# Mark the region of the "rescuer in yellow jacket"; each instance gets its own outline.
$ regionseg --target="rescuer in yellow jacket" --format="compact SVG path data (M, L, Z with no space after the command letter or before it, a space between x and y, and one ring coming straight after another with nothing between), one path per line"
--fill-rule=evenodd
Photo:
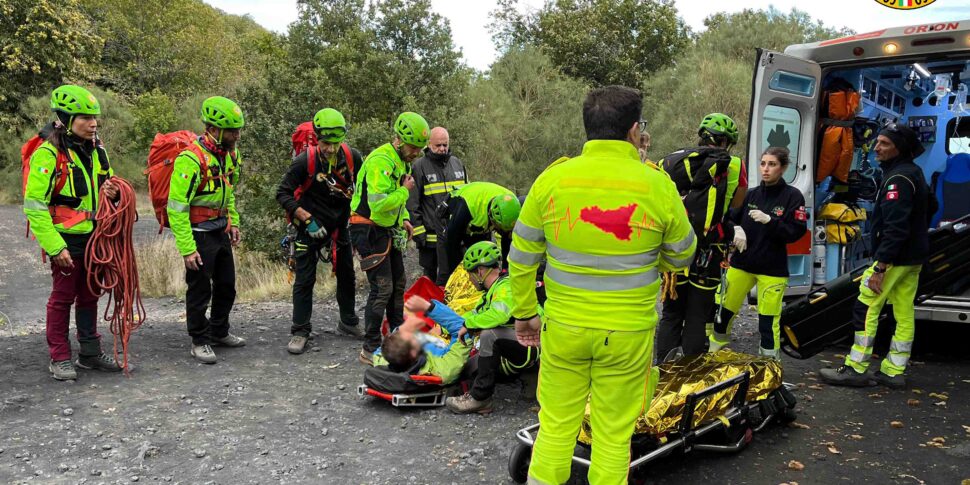
M569 480L572 451L589 400L594 438L589 480L593 485L627 483L631 439L636 419L648 404L647 379L651 363L654 331L658 318L655 306L660 286L660 271L684 270L691 263L696 241L684 207L673 183L654 166L643 164L637 151L640 140L641 93L620 85L591 90L583 105L583 118L588 140L580 156L555 162L538 177L529 192L513 232L513 246L509 256L517 337L522 345L541 345L543 354L539 380L540 425L529 472L530 483L561 484ZM536 315L535 274L543 257L547 262L544 279L547 295L544 325Z

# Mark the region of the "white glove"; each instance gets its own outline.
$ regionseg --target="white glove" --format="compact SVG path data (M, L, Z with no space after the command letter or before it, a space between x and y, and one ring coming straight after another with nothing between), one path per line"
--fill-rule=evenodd
M733 245L737 250L739 252L744 252L747 247L747 241L745 232L741 226L735 226L734 231Z
M769 215L759 210L755 209L756 210L750 210L748 214L750 218L756 222L763 224L767 224L772 219Z

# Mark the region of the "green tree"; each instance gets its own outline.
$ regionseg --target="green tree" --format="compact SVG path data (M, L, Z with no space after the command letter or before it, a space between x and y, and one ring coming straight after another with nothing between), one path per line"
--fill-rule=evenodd
M722 112L731 116L739 126L741 137L733 153L745 157L750 107L752 68L757 47L781 51L788 45L838 37L848 34L850 30L829 28L813 20L805 13L794 9L786 14L772 8L767 10L746 10L732 14L719 13L708 17L704 24L709 28L698 36L692 49L674 65L651 76L643 85L645 104L644 115L648 121L652 138L651 159L658 159L679 148L696 145L697 139L696 132L702 117L711 112Z
M517 0L499 0L498 9L493 14L496 19L491 26L496 42L501 50L524 44L532 44L540 47L565 74L583 79L595 86L613 84L639 86L649 73L670 65L690 42L689 30L679 17L672 0L548 0L540 10L528 13L520 13Z
M582 102L588 89L582 81L568 77L559 71L550 59L533 46L509 49L493 66L489 76L479 78L470 89L463 122L475 127L468 140L467 159L472 179L492 181L506 186L519 194L525 194L535 178L551 162L561 157L578 155L585 139L582 123Z
M48 91L66 79L81 81L88 78L96 61L101 40L83 13L78 0L0 0L0 123L11 122L9 116L15 111L18 104L28 97Z

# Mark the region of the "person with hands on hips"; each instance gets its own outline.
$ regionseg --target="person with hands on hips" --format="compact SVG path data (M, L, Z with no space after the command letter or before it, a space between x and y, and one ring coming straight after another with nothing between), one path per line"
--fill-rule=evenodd
M871 247L874 261L864 273L860 285L860 295L853 308L854 338L850 353L838 369L821 369L820 378L830 385L862 387L880 384L892 388L903 388L906 384L904 373L911 353L915 332L914 302L921 270L929 251L928 228L932 215L936 212L935 199L931 194L925 180L922 168L914 163L914 159L923 153L924 149L917 133L904 125L890 124L879 133L875 146L876 158L883 171L883 180L870 220ZM871 374L867 374L881 311L886 303L892 304L896 325L889 349L878 370Z
M735 241L736 250L725 277L726 287L716 297L722 300L720 314L714 325L714 331L709 338L709 350L714 353L730 343L730 328L750 289L757 284L760 341L759 355L780 359L780 318L784 295L788 279L787 244L795 242L806 234L808 218L803 196L798 190L785 182L783 175L790 162L788 149L770 146L762 155L760 163L761 184L747 192L742 206L732 210L730 216L735 224L735 232L742 231L744 242Z

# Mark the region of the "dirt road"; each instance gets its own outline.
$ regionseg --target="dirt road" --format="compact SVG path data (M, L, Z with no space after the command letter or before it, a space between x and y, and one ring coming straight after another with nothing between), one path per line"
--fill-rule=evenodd
M0 310L11 318L0 331L0 483L214 483L483 484L510 483L505 466L515 430L535 422L534 404L520 399L518 387L500 385L494 413L488 416L455 416L444 410L400 410L355 395L363 370L356 360L359 342L332 333L336 309L329 302L320 302L313 319L318 333L311 351L298 357L286 354L290 308L286 302L238 305L232 317L234 331L249 340L245 348L218 350L220 362L212 367L198 364L189 357L182 302L166 299L148 300L150 319L133 338L133 361L137 367L130 377L82 372L75 383L56 382L48 376L43 321L50 277L41 265L35 243L24 239L18 207L0 207L0 245ZM798 427L770 427L739 455L694 454L665 460L651 466L648 483L815 484L847 483L956 484L970 477L970 409L970 361L965 350L960 357L923 353L915 356L910 389L904 391L837 389L818 384L813 371L837 360L834 349L808 361L786 360L786 380L798 384ZM751 315L746 313L737 331L736 349L751 351L757 346ZM805 465L801 472L788 468L793 460Z

